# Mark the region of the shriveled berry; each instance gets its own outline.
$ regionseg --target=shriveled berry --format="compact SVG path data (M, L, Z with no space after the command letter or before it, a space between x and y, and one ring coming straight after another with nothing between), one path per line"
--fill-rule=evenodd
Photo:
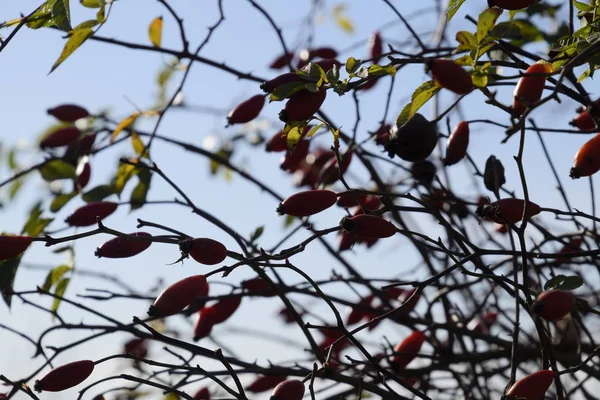
M392 368L397 371L402 370L416 358L425 340L425 334L420 331L414 331L394 348L394 354L390 362Z
M345 231L369 238L385 238L393 236L396 232L396 227L389 221L379 216L366 214L360 214L362 215L357 215L350 218L344 217L341 222L341 226Z
M43 138L40 142L40 148L44 149L49 148L55 148L60 147L67 146L75 142L81 136L81 131L77 127L73 126L69 126L60 128L51 132Z
M256 95L241 103L232 110L227 117L228 121L228 125L244 123L251 121L257 117L261 111L264 105L265 101L265 97L262 95Z
M512 396L516 398L521 398L527 400L542 400L546 392L550 387L556 375L555 371L547 370L540 370L517 381L507 392L507 396Z
M130 237L120 237L116 237L106 242L96 249L95 254L99 258L103 257L108 258L125 258L137 255L149 248L152 243L151 240L133 240L131 237L142 238L152 238L151 234L144 232L137 232L129 234Z
M0 235L0 261L3 261L13 257L17 256L22 253L30 246L32 242L32 238L27 236L16 236Z
M221 242L208 238L196 238L189 241L184 241L179 245L182 252L187 253L196 261L202 264L209 265L213 265L221 263L227 256L227 249Z
M277 212L281 215L290 215L298 217L304 217L316 214L329 208L335 204L337 200L337 196L336 193L329 190L310 190L297 193L287 198L281 203L277 209Z
M273 391L270 400L302 400L305 392L305 387L302 381L298 380L287 380L278 384Z
M457 94L462 95L470 93L474 88L470 74L459 65L452 60L442 59L434 59L429 62L428 66L432 74L434 79L440 86Z
M74 122L82 118L85 118L89 116L89 112L84 108L80 106L71 104L60 105L49 109L48 108L47 113L52 116L63 122Z
M148 315L155 317L162 317L176 314L192 303L196 298L205 297L208 293L208 284L204 275L194 275L181 280L169 286L158 296L153 305L149 308Z
M576 302L575 297L569 292L557 289L553 289L542 292L537 298L531 310L547 321L553 321L561 318L570 313L575 306Z
M312 92L307 90L303 90L292 95L288 100L283 110L280 111L279 115L279 119L284 122L297 121L304 121L310 119L321 107L325 100L327 91L322 88L316 92Z
M501 224L505 224L507 222L516 223L520 221L523 215L524 207L525 203L524 200L512 198L506 198L486 205L481 205L477 208L476 213L479 217ZM541 212L541 207L532 201L529 201L527 207L525 218L529 218L538 214Z
M242 298L238 296L231 296L222 299L215 303L212 307L214 311L214 324L221 323L230 318L238 308L240 306Z
M462 120L455 128L449 137L447 144L446 156L444 160L444 165L448 166L456 164L465 157L469 141L469 124Z
M438 134L434 124L429 121L423 116L417 113L408 121L403 126L394 125L391 130L389 140L385 148L390 158L392 158L396 155L406 161L415 162L425 160L433 151L437 144L438 138Z
M574 159L574 164L570 171L570 178L576 179L587 176L591 176L600 170L600 133L598 133L581 147L577 152Z
M91 202L86 205L79 208L64 221L71 226L83 227L93 225L97 223L97 219L102 220L114 212L117 208L118 204L113 202L100 201L96 202Z
M286 376L275 376L263 375L265 376L260 376L253 381L246 389L248 391L252 393L260 393L274 388L280 383L286 380Z
M540 63L529 66L525 72L526 75L520 78L513 92L513 100L512 111L516 116L520 116L524 113L526 108L532 106L540 100L542 95L547 77L546 75L552 72L552 68L550 64Z
M495 6L503 9L510 10L519 10L530 6L540 1L541 0L488 0L488 6L491 7Z
M197 312L197 318L194 325L193 330L193 340L197 341L202 338L209 336L212 329L215 323L215 310L211 307L206 307Z
M94 362L90 360L82 360L63 365L52 370L41 379L36 381L33 388L38 392L46 391L51 392L57 392L65 390L78 385L91 375L94 369Z

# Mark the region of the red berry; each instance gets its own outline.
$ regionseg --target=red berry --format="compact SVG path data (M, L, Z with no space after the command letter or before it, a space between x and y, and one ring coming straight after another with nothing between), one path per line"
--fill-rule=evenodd
M297 121L302 121L310 119L321 107L326 97L326 89L321 88L316 92L312 92L307 90L303 90L292 95L288 100L283 110L279 114L279 119L284 122Z
M442 59L433 59L428 65L434 79L440 86L457 94L462 95L470 93L474 88L470 74L452 60Z
M390 139L390 131L392 127L390 124L384 124L384 125L380 127L378 131L375 134L375 140L376 144L385 146L388 143Z
M270 400L302 400L305 392L305 387L302 381L298 380L287 380L278 384L273 391Z
M91 177L91 168L90 163L86 161L87 162L81 163L77 166L76 173L75 187L74 190L76 191L80 191L88 184Z
M266 152L282 152L288 150L287 135L281 130L276 133L266 144Z
M228 126L230 125L244 123L251 121L257 117L261 111L265 103L265 99L263 95L256 95L241 103L232 110L227 117L228 121Z
M524 200L512 198L506 198L486 205L481 205L477 208L476 213L480 218L484 218L500 224L505 224L507 220L512 223L520 222L523 215L524 207ZM541 212L540 206L530 201L529 200L527 208L526 218L534 216Z
M576 127L581 130L591 130L596 128L596 124L594 119L588 111L582 111L576 118L570 122L571 125Z
M379 63L380 60L383 53L383 46L381 37L380 32L376 32L371 35L369 39L370 55L373 63L375 64Z
M488 6L491 7L495 6L503 9L510 10L518 10L529 7L540 0L488 0Z
M322 47L318 48L309 50L309 60L316 58L329 59L335 58L338 54L336 50L332 48L328 47Z
M78 140L81 134L81 132L77 127L73 126L69 126L60 128L51 132L43 138L40 142L40 148L44 149L47 148L55 148L60 147L67 146Z
M449 137L447 144L446 156L444 160L444 165L448 166L456 164L466 156L467 149L469 142L469 126L467 122L461 121L456 127Z
M136 357L140 358L144 358L147 356L148 352L147 344L147 340L142 338L134 338L125 343L123 352L126 354L130 354Z
M193 340L197 341L202 338L209 336L213 327L215 323L215 317L216 313L213 307L206 307L197 312L197 318L194 325L193 330L194 333Z
M287 151L285 156L281 160L280 164L280 168L285 171L294 172L298 170L301 164L305 159L308 154L310 141L309 140L301 139L296 145L293 151Z
M354 306L350 308L350 312L346 320L346 325L351 325L355 324L359 322L364 318L368 316L368 313L364 311L364 309L370 307L374 297L372 294L359 301L355 308Z
M548 64L532 64L525 72L525 74L534 74L530 76L524 76L520 78L513 92L513 102L512 109L515 115L519 116L523 114L526 108L533 105L539 101L541 97L547 77L546 74L552 72L552 67ZM526 101L524 103L520 101Z
M338 162L336 157L331 157L323 166L321 172L319 176L319 182L328 185L332 184L340 179L340 169L338 166ZM341 173L344 174L347 170L352 159L352 152L348 150L342 155L340 155L341 161Z
M570 313L575 306L576 302L575 297L569 292L556 289L553 289L542 292L537 298L531 310L547 321L553 321L561 318Z
M360 214L362 215L357 215L350 218L346 217L342 219L341 225L347 232L356 234L368 238L385 238L393 236L396 232L396 227L389 221L379 216L366 214Z
M99 258L103 257L108 258L125 258L132 257L139 254L149 248L152 243L151 240L133 240L127 237L116 237L101 245L100 247L96 249L95 254ZM130 233L128 236L152 238L151 234L144 232Z
M304 217L316 214L329 208L335 204L337 200L337 195L333 192L329 190L309 190L307 191L299 192L287 198L281 203L277 209L278 215L290 215L298 217Z
M270 284L266 281L259 277L257 277L252 279L243 281L241 284L241 287L246 290L249 294L257 296L271 297L276 295L276 292Z
M209 265L214 265L223 262L227 256L227 248L221 243L215 240L208 238L197 238L190 241L183 241L181 247L184 252L189 254L194 260L202 264Z
M282 382L286 380L286 376L260 376L254 380L254 381L245 389L252 393L260 393L272 389Z
M278 76L272 79L261 84L260 87L265 93L270 93L274 91L278 87L282 85L294 82L303 82L302 77L294 72L288 72L290 73L285 73Z
M82 155L89 154L95 141L97 134L93 133L91 134L83 135L79 137L79 139L74 142L70 144L65 153L65 157L77 157Z
M96 224L97 219L102 220L114 212L117 208L119 204L112 202L99 201L97 202L91 202L86 205L79 208L64 221L71 226L85 227Z
M284 53L275 59L269 66L269 68L277 70L280 69L285 68L293 59L293 53Z
M600 133L598 133L581 147L577 152L574 159L574 164L570 171L570 178L577 179L586 176L591 176L600 170Z
M543 399L546 392L551 385L556 375L555 371L547 370L540 370L517 381L510 389L507 393L508 396L512 396L516 398L522 398L528 400L538 400Z
M420 331L414 331L394 348L394 355L391 360L390 364L394 370L398 371L403 369L416 358L425 340L425 334Z
M81 118L85 118L89 116L89 112L84 108L76 105L68 104L63 104L47 110L47 113L52 116L63 122L74 122Z
M348 250L352 247L353 243L353 239L352 234L341 231L340 236L339 251L343 251Z
M241 303L242 298L238 296L230 296L222 299L218 302L212 306L214 313L214 324L222 323L233 315L233 314L238 308Z
M283 307L278 313L279 317L280 315L286 325L287 324L292 323L295 321L293 316L290 311L287 307Z
M367 195L360 193L352 192L348 192L340 195L337 200L336 205L343 208L348 208L360 205L359 204L356 199L357 197L364 205L364 202L367 197Z
M575 236L570 239L570 241L559 250L558 254L567 254L580 251L581 249L581 245L583 242L583 237L579 236Z
M175 283L166 288L156 299L154 303L150 308L148 312L149 316L162 317L172 315L181 311L196 299L201 297L205 297L208 293L208 284L204 275L195 275L186 278Z
M56 392L68 389L77 385L84 381L94 370L94 362L90 360L83 360L74 362L55 368L43 377L42 379L35 382L34 389L38 392L47 391L52 392Z
M494 226L495 231L502 234L506 234L508 232L508 228L507 225L498 223L497 222Z
M211 398L208 388L204 387L197 391L196 393L193 397L194 400L210 400Z
M30 246L32 242L32 238L27 236L14 236L0 235L0 262L11 258L17 256L22 253Z
M368 195L363 202L364 205L367 210L372 211L378 210L381 206L381 201L379 197L378 196ZM364 214L364 210L359 206L355 210L352 215L355 216L359 215Z

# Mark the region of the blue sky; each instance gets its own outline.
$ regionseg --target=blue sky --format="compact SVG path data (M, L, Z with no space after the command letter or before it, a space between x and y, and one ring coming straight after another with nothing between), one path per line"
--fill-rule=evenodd
M169 57L88 41L51 75L47 74L65 42L57 31L22 29L0 56L0 113L2 117L1 142L8 147L19 143L26 148L21 161L24 166L39 161L41 156L34 148L36 138L53 120L44 111L57 103L78 103L95 112L110 106L113 118L120 120L135 110L131 103L145 109L153 104L156 74ZM230 183L210 176L207 160L181 153L170 145L158 142L153 150L154 160L199 206L216 215L241 233L249 233L259 226L266 226L260 245L270 248L284 233L282 219L275 214L276 201L236 175ZM201 55L268 79L275 74L266 67L281 51L271 28L247 1L223 1L226 19ZM107 238L91 237L76 243L76 267L117 274L140 291L154 285L160 276L168 283L209 269L187 260L183 265L166 266L179 256L176 247L156 244L143 254L128 260L100 260L93 257L93 250ZM347 1L347 14L357 30L351 35L341 31L330 15L322 15L315 29L315 44L349 50L338 58L367 58L366 40L371 33L385 24L384 40L403 41L409 35L384 2L354 1ZM118 1L99 35L148 45L147 26L155 16L165 15L163 47L177 49L181 48L175 22L157 2L146 0ZM184 90L185 101L191 105L216 107L225 111L260 91L257 83L243 81L207 65L195 65ZM114 229L135 232L136 217L166 224L195 236L210 236L234 248L234 244L224 233L181 208L150 205L130 214L125 206L105 221ZM371 253L360 248L347 258L369 277L391 277L413 269L419 262L406 240L396 237L378 244ZM222 140L244 131L245 127L224 128L225 117L175 110L166 115L159 133L201 146L210 135ZM521 193L516 167L512 157L517 152L517 139L500 146L503 130L480 124L472 124L469 152L481 169L490 153L499 157L506 167L509 187ZM544 137L574 207L589 212L589 187L586 180L571 181L567 175L576 151L589 137L549 133ZM535 135L527 135L525 163L531 199L546 207L562 207L551 175ZM286 197L296 191L289 176L279 171L279 155L269 154L243 144L232 159ZM280 334L301 340L296 330L283 326L271 316L282 305L274 299L247 301L231 321L231 326L246 326L270 331L281 330ZM300 24L310 2L270 1L260 1L282 28L287 43L298 48L297 38L305 36ZM12 377L20 377L41 364L39 359L30 359L31 345L4 332L0 360L0 371L10 371ZM245 359L262 361L289 358L285 346L271 345L253 338L228 337L226 325L214 329L220 340L232 344ZM30 180L16 202L0 211L1 230L13 231L24 224L27 211L39 196L47 196L47 190L38 178ZM192 48L202 39L217 15L212 2L210 7L199 7L197 1L173 1L176 10L183 15ZM0 321L33 335L51 324L48 316L16 302L10 311L0 303ZM394 120L414 89L428 78L421 64L405 68L397 75L388 121ZM376 128L383 112L388 77L373 90L359 96L361 107L360 136ZM343 272L318 244L291 260L316 279L327 278L332 270ZM566 127L577 107L571 100L559 104L554 101L534 113L540 127ZM120 147L93 159L91 187L107 182L116 169L118 156L133 154L126 142ZM430 11L433 1L413 2L395 1L419 33L432 31L436 22ZM115 337L77 348L58 357L58 363L84 358L98 358L118 351L122 338ZM351 96L340 97L330 94L323 108L344 130L354 126L354 107ZM507 118L485 103L483 94L474 91L462 104L464 119L490 118L506 124ZM132 315L144 316L148 303L137 301L90 302L95 307L129 321ZM476 16L484 6L469 0L451 23L448 45L454 46L454 31L475 29L463 16ZM474 192L467 168L461 163L448 170L455 193L472 196ZM51 254L49 250L36 242L23 261L54 266L64 262L64 256ZM0 19L12 19L37 7L40 0L23 0L0 5ZM107 283L76 276L66 294L72 298L90 288L114 288ZM45 272L19 270L15 288L22 290L43 283ZM404 327L384 326L365 339L375 342L384 334L394 343L409 332ZM268 124L267 138L281 126L276 119L281 103L274 103L265 107L260 117ZM254 274L243 267L224 280L214 278L213 294L227 289L218 282L236 283ZM330 209L315 219L317 228L333 227L343 215L340 209ZM176 194L156 177L149 197L154 200L172 199ZM75 24L93 17L93 12L72 3L72 18ZM59 213L51 228L60 228L62 219L83 202L75 199ZM412 225L436 233L437 226L429 219L418 218ZM349 169L356 184L367 172L356 163ZM72 340L71 333L49 336L48 343L55 344ZM62 311L76 322L90 318L65 307ZM119 362L103 366L96 376L117 372ZM455 98L443 91L438 95L442 109ZM499 99L507 105L511 100L511 90L499 90ZM48 399L67 399L73 392L44 395ZM598 95L597 82L585 82L594 99ZM330 146L330 136L324 135L316 140L324 146ZM300 277L283 273L287 283L297 282ZM559 230L564 228L547 216L548 224ZM341 283L332 292L349 294ZM188 330L183 320L169 322ZM425 271L410 275L410 279L426 276ZM292 245L308 235L304 232L299 233ZM451 114L451 126L457 124L459 116ZM181 73L172 81L171 90L180 81ZM0 169L1 181L8 175L6 169ZM422 113L429 117L431 108L426 105ZM327 1L327 12L336 3ZM141 127L153 127L154 119ZM217 347L207 340L207 347Z

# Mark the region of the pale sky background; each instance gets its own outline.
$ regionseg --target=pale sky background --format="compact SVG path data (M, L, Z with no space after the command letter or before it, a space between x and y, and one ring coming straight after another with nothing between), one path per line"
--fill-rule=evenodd
M65 43L58 31L22 29L0 56L0 140L6 147L19 143L29 148L19 162L25 166L40 160L41 154L31 149L38 135L54 120L45 113L46 108L63 103L78 103L94 112L110 106L116 119L123 118L135 110L130 101L142 108L153 105L156 74L169 57L88 41L50 76L48 71ZM231 182L209 176L208 160L180 153L176 148L157 141L152 149L155 162L202 208L213 213L244 235L265 224L259 244L268 249L285 233L282 220L275 212L277 202L235 174ZM225 0L225 20L201 55L262 77L275 76L266 66L282 51L267 21L245 0ZM122 260L96 259L92 252L109 237L87 238L76 243L76 267L116 274L141 292L154 285L161 276L169 284L189 275L207 272L211 269L189 260L182 265L166 266L178 258L178 248L156 243L138 257ZM235 349L243 359L266 364L267 360L303 358L302 352L291 353L290 347L228 332L228 327L244 327L277 333L304 343L297 328L284 327L273 314L281 307L280 299L247 299L231 320L212 331L217 339ZM347 1L347 15L357 28L352 36L340 30L329 13L316 27L315 44L349 50L338 57L368 58L366 41L370 33L393 20L382 33L385 41L404 41L409 34L383 1ZM107 24L100 30L99 35L148 45L147 26L154 17L165 14L163 47L180 49L177 25L156 0L123 0L115 4ZM244 81L207 65L195 64L183 93L188 104L215 107L227 111L241 101L261 91L256 83ZM150 205L131 213L125 205L104 222L112 228L127 232L136 231L136 217L165 224L195 236L209 236L237 250L227 235L180 207ZM402 277L406 280L425 277L426 272L408 276L401 272L411 270L420 262L400 235L381 242L369 253L360 247L344 256L368 277ZM199 145L211 134L223 139L241 132L243 127L224 128L225 117L173 110L164 118L159 133ZM568 174L575 152L589 137L547 133L545 139L573 207L590 212L588 180L571 181ZM504 161L509 188L521 192L513 156L517 153L517 139L500 146L503 130L486 125L472 124L469 153L482 170L490 153ZM531 199L544 207L564 208L536 137L530 134L526 146L525 163ZM296 191L290 176L279 170L279 154L267 154L260 149L241 144L233 159L285 197ZM32 359L33 346L7 331L0 331L0 372L15 380L24 376L41 364L41 358ZM18 200L0 211L0 230L14 233L22 227L30 207L49 192L36 175L20 193ZM215 1L178 1L170 3L184 18L193 49L216 19ZM297 50L299 21L306 13L309 1L260 1L282 28L287 44ZM34 336L53 324L49 316L14 300L11 311L0 302L0 322ZM415 88L429 78L420 64L402 69L397 76L388 121L394 120ZM383 112L389 79L385 78L373 90L359 95L362 109L359 136L375 128ZM80 359L97 359L120 351L125 335L112 335L68 351L56 359L56 365ZM327 278L333 270L344 273L317 242L291 261L315 279ZM93 158L91 187L108 182L117 167L117 157L133 153L127 141L117 148ZM534 113L541 127L567 128L577 106L566 98L561 105L553 101ZM431 32L437 22L427 10L435 3L398 0L393 2L420 33ZM107 302L85 302L127 323L133 315L144 316L149 302L115 300ZM351 96L339 97L331 93L322 109L347 131L354 125L354 108ZM484 102L484 96L476 90L461 104L466 119L490 118L506 124L509 119ZM453 35L458 30L474 30L474 26L463 18L468 14L475 18L486 3L468 0L449 26L449 45L454 46ZM384 322L376 331L359 336L369 343L379 343L384 335L394 344L409 333L409 329ZM3 1L0 5L0 20L8 20L31 12L42 0ZM454 192L472 199L474 191L464 162L449 169ZM66 260L36 242L27 252L23 262L57 266ZM88 288L118 289L107 282L76 276L65 294L72 299ZM19 269L14 287L18 290L32 289L43 283L45 272ZM229 290L219 282L236 283L254 275L247 266L223 279L213 276L211 294ZM336 207L314 218L317 229L335 226L344 213ZM155 176L149 200L171 200L176 194ZM116 360L99 365L92 378L123 372L126 363ZM269 138L281 124L276 120L281 103L266 105L260 117L275 122L265 135ZM94 17L94 12L73 1L72 12L73 25ZM84 202L76 198L60 211L50 229L62 228L62 220ZM44 343L51 346L73 341L73 333L62 331L48 335ZM89 315L63 306L60 311L72 322L93 322ZM421 219L412 225L438 237L431 219ZM52 400L74 398L77 388L57 394L45 393L42 398ZM185 339L191 340L191 331L181 317L169 319L169 325L182 327ZM349 169L353 177L362 178L366 171L356 163ZM341 285L325 287L332 292L356 297ZM511 102L511 89L499 91L499 99L507 105ZM455 98L443 90L440 95L442 109ZM565 231L574 227L552 222L552 216L545 216L550 226ZM585 81L594 99L599 95L596 81ZM150 357L166 357L160 346L152 347ZM0 160L0 181L7 177L6 160ZM288 284L300 280L293 273L282 273ZM316 139L324 146L330 146L330 135ZM297 243L308 234L302 230L289 245ZM50 299L30 298L49 307ZM332 314L324 308L323 317L333 322ZM135 184L129 184L124 191L125 200ZM172 91L181 77L179 73L170 85ZM209 339L199 344L216 349ZM458 115L451 115L452 127L458 122ZM186 386L191 395L200 386ZM337 2L327 1L328 12ZM328 240L337 247L337 235ZM7 188L1 188L0 199L5 197ZM421 111L430 117L430 106ZM5 38L10 30L0 31ZM368 148L378 151L373 143Z

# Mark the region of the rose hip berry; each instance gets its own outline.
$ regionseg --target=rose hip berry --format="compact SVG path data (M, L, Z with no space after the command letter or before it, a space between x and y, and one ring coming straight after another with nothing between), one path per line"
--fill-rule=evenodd
M270 400L302 400L305 392L305 387L302 381L298 380L287 380L282 382L276 386L271 395Z
M277 70L280 69L284 68L292 61L294 56L293 53L284 53L278 57L274 60L272 62L269 66L269 68Z
M101 245L100 247L96 249L95 254L99 258L103 257L108 258L125 258L132 257L139 254L149 248L152 243L150 240L134 240L129 237L116 237ZM144 232L136 232L129 235L129 236L139 238L152 238L151 234Z
M337 196L336 193L329 190L310 190L297 193L289 197L282 202L277 209L278 215L290 215L298 217L304 217L316 214L329 208L335 204L337 200Z
M209 390L205 387L204 387L197 391L196 393L193 397L194 400L209 400L211 399Z
M238 308L240 306L242 298L238 296L233 297L227 297L220 300L215 304L212 307L214 311L214 324L221 323L230 318Z
M369 40L370 54L372 63L378 64L380 60L383 53L383 46L381 37L380 32L376 32L370 36Z
M215 310L211 307L207 307L200 310L197 314L197 318L194 325L193 330L193 340L197 341L202 338L209 336L212 329L215 323Z
M283 110L280 111L279 115L279 119L284 122L297 121L304 121L310 119L320 109L326 98L326 89L321 88L316 92L312 92L307 90L303 90L292 95L287 102Z
M84 108L80 106L71 104L60 105L49 109L46 112L50 115L63 122L74 122L80 119L88 117L90 115L88 111Z
M241 103L232 110L229 114L227 118L228 122L228 126L230 125L244 123L251 121L257 117L261 111L265 103L265 99L263 95L256 95Z
M36 381L33 388L38 392L46 391L51 392L57 392L65 390L78 385L91 375L94 369L94 362L90 360L82 360L63 365L54 369L48 373L41 379Z
M492 203L478 206L476 213L479 217L501 224L506 224L506 221L513 223L520 222L523 215L525 201L524 200L512 198L505 198ZM527 208L526 218L534 216L541 212L541 207L535 203L529 201Z
M357 215L350 218L344 217L341 222L341 225L344 230L349 233L353 233L367 238L385 238L393 236L396 232L396 227L389 221L379 216L366 214L360 214L362 215Z
M252 393L260 393L272 389L282 382L286 380L286 376L260 376L254 380L246 389L248 391Z
M22 253L30 246L32 242L32 238L27 236L10 236L0 235L0 261L3 261L13 257L17 256Z
M51 132L40 141L40 148L44 149L49 148L55 148L60 147L67 146L71 144L76 141L81 136L81 131L77 127L73 126L69 126L60 128Z
M196 261L202 264L209 265L213 265L221 263L227 256L227 248L221 243L215 240L208 238L197 238L184 240L180 244L180 249L184 254L188 254Z
M391 367L396 371L402 370L416 358L425 340L425 334L420 331L414 331L394 348L394 353L395 353L390 362Z
M542 292L537 298L533 306L532 311L548 321L553 321L562 318L572 311L576 304L576 298L569 292L557 289L553 289Z
M91 202L86 205L79 208L64 221L71 226L83 227L96 224L97 219L102 220L114 212L117 208L118 204L113 202L100 201L96 202Z
M528 400L537 400L542 399L544 395L551 385L556 375L555 371L547 370L540 370L519 380L508 390L507 395Z
M427 64L432 74L434 79L440 86L457 94L462 95L470 93L474 88L470 74L459 65L452 60L442 59L434 59Z
M154 317L163 317L172 315L181 311L196 299L201 297L205 297L208 293L208 284L204 275L194 275L181 280L167 287L156 299L154 303L149 309L148 314Z
M574 164L570 171L570 177L573 179L578 179L582 177L593 175L600 170L600 133L598 133L578 150L574 158Z
M444 160L444 165L448 166L456 164L465 157L469 141L469 124L462 120L456 127L449 137L447 144L446 156Z
M520 78L514 90L513 95L514 98L512 108L513 112L516 116L520 116L524 113L526 108L533 105L539 101L542 95L548 73L552 72L552 68L550 64L537 63L529 66L525 72L527 75Z

